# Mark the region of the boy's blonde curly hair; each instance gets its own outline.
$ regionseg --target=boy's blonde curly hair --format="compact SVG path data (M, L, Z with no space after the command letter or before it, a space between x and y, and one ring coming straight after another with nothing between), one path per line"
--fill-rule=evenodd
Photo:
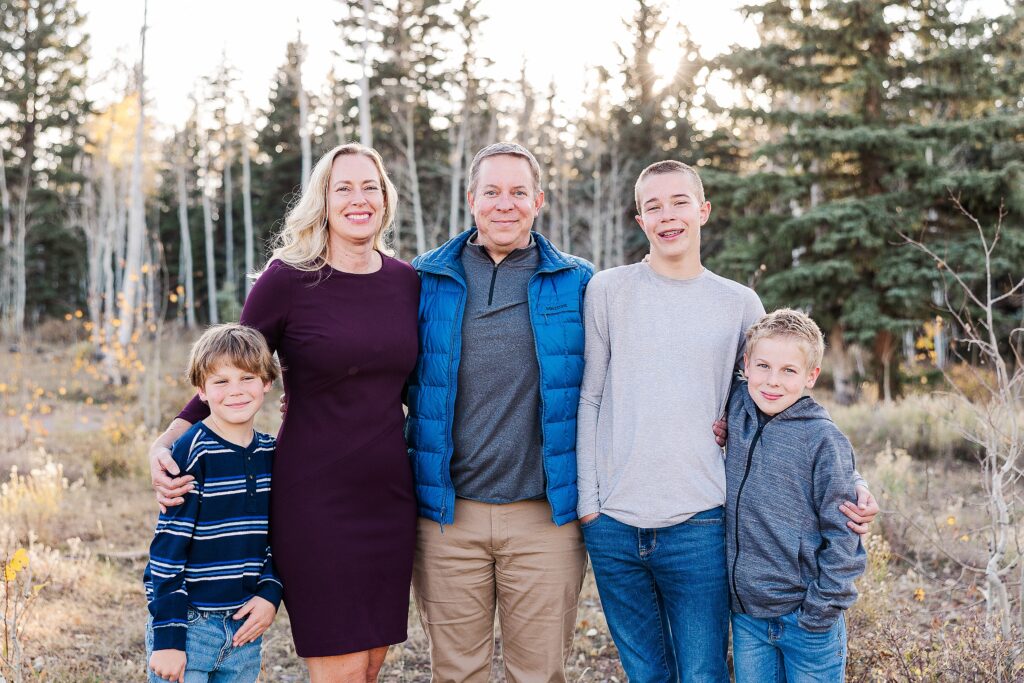
M820 328L807 314L793 309L783 308L765 315L750 327L746 333L746 347L748 355L752 350L756 342L762 339L776 337L787 337L801 344L809 369L820 367L824 352L824 340Z

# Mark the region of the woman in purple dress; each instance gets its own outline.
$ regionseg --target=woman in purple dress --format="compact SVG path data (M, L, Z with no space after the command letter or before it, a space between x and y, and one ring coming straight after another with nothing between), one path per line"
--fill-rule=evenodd
M403 435L402 387L416 361L419 279L411 266L390 256L384 242L395 213L396 193L375 150L350 143L331 150L317 163L302 197L289 213L269 263L257 279L242 310L241 323L260 329L281 360L288 410L278 436L271 493L271 538L275 565L281 577L297 653L307 660L311 681L375 681L390 644L405 641L416 522L413 480ZM195 397L155 442L149 458L159 503L173 506L191 485L167 474L178 474L167 449L191 424L209 414L206 405Z

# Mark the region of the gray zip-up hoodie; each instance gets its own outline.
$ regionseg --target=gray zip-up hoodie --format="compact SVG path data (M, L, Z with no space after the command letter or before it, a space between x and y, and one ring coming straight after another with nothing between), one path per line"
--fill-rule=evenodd
M853 581L864 571L867 557L858 536L846 526L847 519L838 507L845 500L856 500L853 448L826 411L810 397L804 397L785 410L770 418L759 413L744 380L735 381L728 405L728 436L726 466L727 492L726 519L728 570L732 610L759 618L775 618L801 609L798 624L809 631L827 631L858 596Z

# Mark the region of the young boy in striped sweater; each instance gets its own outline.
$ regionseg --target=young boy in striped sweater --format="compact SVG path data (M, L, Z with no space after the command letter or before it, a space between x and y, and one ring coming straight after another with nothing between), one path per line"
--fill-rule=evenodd
M239 324L225 324L209 328L192 347L187 373L190 382L210 407L211 415L188 430L175 444L171 453L183 473L195 476L195 488L185 495L183 503L160 514L144 578L150 614L146 638L149 681L184 683L194 673L218 673L218 680L237 682L255 681L260 673L261 636L271 624L282 596L282 587L274 571L268 535L269 497L274 438L253 430L254 419L279 371L261 333Z

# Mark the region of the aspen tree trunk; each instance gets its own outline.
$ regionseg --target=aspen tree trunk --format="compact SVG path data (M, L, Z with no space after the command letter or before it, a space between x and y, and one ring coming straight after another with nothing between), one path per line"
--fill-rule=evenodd
M405 154L409 179L413 212L417 254L423 254L427 251L425 231L416 157L414 121L415 104L410 104L408 108L404 122Z
M564 236L564 228L562 220L563 206L560 190L561 181L560 170L553 161L551 174L548 185L549 191L545 199L545 204L550 216L550 227L549 236L562 250L566 248L563 240Z
M136 127L135 142L130 183L130 207L128 227L125 269L122 285L119 312L120 325L118 339L121 346L126 347L131 342L136 308L140 299L141 269L143 242L146 230L142 181L142 148L144 141L145 103L144 94L144 74L146 19L148 8L148 2L144 2L144 19L140 37L141 51L137 72L137 81L139 114Z
M564 165L560 177L560 182L561 186L560 195L560 221L562 233L562 242L561 247L568 253L573 253L573 248L571 234L571 220L568 175Z
M369 60L369 31L370 27L369 17L373 0L362 0L363 14L361 20L363 32L360 76L359 83L360 90L359 97L359 112L360 140L361 144L368 147L372 147L372 131L370 109Z
M302 167L301 187L304 191L308 183L311 169L311 147L309 127L309 108L308 97L303 84L302 76L305 53L305 46L301 43L301 32L298 39L298 60L295 77L298 86L299 122L299 129Z
M0 233L0 247L3 253L3 260L0 264L0 315L6 327L12 307L13 283L13 261L12 257L13 235L13 228L11 220L11 206L10 197L7 185L5 159L2 146L0 146L0 213L2 213L2 233ZM11 332L5 329L5 333Z
M87 160L83 174L86 179L82 189L82 199L80 209L80 221L86 238L87 258L87 300L88 320L91 325L90 339L94 344L99 337L102 320L103 279L104 271L102 259L104 251L103 239L105 230L102 201L97 198L96 180L102 181L97 168ZM97 158L97 163L105 166L105 153L103 159Z
M469 145L467 135L467 144L464 151L463 166L467 176L467 182L473 159L474 151ZM473 225L475 220L472 214L464 204L462 209L462 231L470 229ZM461 199L465 202L465 195L461 195ZM492 117L492 122L497 117ZM492 140L497 138L488 138Z
M125 173L122 169L115 175L116 191L116 207L113 238L115 278L115 289L120 292L124 276L126 238L128 219L128 208L125 202L119 199L125 195Z
M116 356L112 347L118 331L114 324L118 316L118 302L116 295L118 288L114 261L117 250L114 239L123 239L123 226L119 225L123 211L122 193L107 151L102 158L101 172L97 173L100 185L99 196L98 227L99 239L97 263L99 274L97 281L99 292L98 309L96 313L90 312L91 317L95 315L90 339L102 358L101 365L106 382L115 386L121 384L121 375Z
M116 315L116 275L114 267L115 246L114 241L118 233L117 225L119 212L118 203L118 187L115 177L114 170L108 160L104 165L100 207L101 222L103 237L102 247L100 256L103 272L102 311L96 327L97 339L105 347L109 344L113 334L112 322Z
M214 253L214 231L211 202L205 183L201 193L204 224L204 232L207 291L210 324L219 324L219 315L217 302L216 267ZM209 178L208 163L204 177L204 181Z
M178 215L180 231L180 249L179 282L183 288L183 300L181 304L185 314L185 321L187 328L192 329L196 327L194 291L194 267L190 228L188 220L188 202L184 159L180 157L176 168L178 205Z
M470 93L467 89L465 100L463 104L455 141L449 156L451 178L450 195L449 230L449 238L453 237L459 233L461 228L460 216L464 200L462 193L463 171L463 160L465 153L469 113Z
M601 194L602 190L602 175L600 169L598 156L597 167L593 174L594 192L590 230L590 237L592 257L596 272L603 269L603 246L604 242L603 235L602 204Z
M829 365L832 369L834 398L839 405L852 405L856 400L857 396L853 381L853 370L849 353L844 338L844 329L837 323L830 331L828 338L828 349Z
M146 427L154 429L158 426L161 418L160 411L160 396L162 383L159 379L162 371L161 352L164 305L157 306L156 294L159 288L157 283L162 259L163 247L158 234L154 233L150 242L152 247L147 250L147 270L146 268L148 298L147 311L148 320L147 329L153 342L149 345L149 353L145 365L141 395L143 410L143 420Z
M624 236L623 211L619 206L619 199L623 194L623 175L621 167L619 141L613 139L611 151L611 192L610 205L613 216L612 220L611 241L608 257L608 266L618 266L624 264Z
M155 300L158 270L158 260L153 252L159 249L158 235L152 233L146 237L147 246L145 250L142 271L145 283L143 290L144 305L140 306L140 315L137 322L140 326L140 333L151 333L150 326L154 324L158 304Z
M528 139L535 103L535 97L529 85L526 75L526 63L524 59L521 65L520 78L518 83L523 104L517 122L517 131L518 141L523 145L529 147L532 142Z
M30 174L28 168L26 172L19 201L16 225L14 252L15 256L14 269L14 304L13 309L15 338L20 341L24 332L24 325L27 289L26 278L26 256L27 214L28 196L30 188Z
M251 195L251 163L248 133L242 137L243 211L245 250L245 284L243 295L248 294L249 284L249 276L255 272L254 235Z
M224 213L225 235L225 286L230 292L235 292L237 285L237 274L234 255L233 200L233 183L231 166L232 162L231 142L229 134L225 130L224 141L224 150L225 154L223 178L224 188Z

